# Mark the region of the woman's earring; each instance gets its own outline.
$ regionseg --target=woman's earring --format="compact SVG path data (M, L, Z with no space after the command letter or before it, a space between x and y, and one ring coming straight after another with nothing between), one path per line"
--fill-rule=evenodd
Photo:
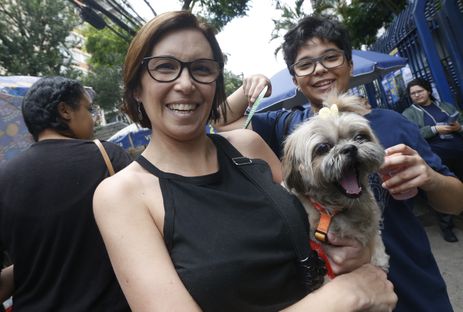
M137 108L138 118L140 121L143 120L143 115L141 109L141 107L142 103L140 102L137 103Z

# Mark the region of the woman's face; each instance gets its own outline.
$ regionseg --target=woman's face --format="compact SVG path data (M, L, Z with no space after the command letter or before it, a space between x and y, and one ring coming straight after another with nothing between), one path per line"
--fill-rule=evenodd
M188 140L204 133L204 127L209 116L216 89L216 82L206 84L195 81L190 75L188 70L185 66L181 71L178 78L170 82L160 82L153 79L146 69L142 75L141 86L135 95L135 99L142 102L146 113L150 120L154 133L167 136L182 141ZM150 55L158 57L163 56L174 58L182 62L190 62L200 59L213 59L213 53L208 41L200 31L192 29L172 31L164 36L154 47ZM161 64L160 71L171 68L166 64ZM202 71L201 67L195 71Z
M352 70L352 64L345 59L344 58L344 63L336 68L327 69L318 62L313 73L307 76L301 77L295 76L293 79L294 83L300 88L302 93L308 98L312 105L312 106L320 108L325 97L330 91L335 90L338 92L344 92L348 90L349 82ZM295 61L296 64L299 60L317 58L335 50L340 50L335 44L328 41L323 41L316 37L308 40L299 49Z
M430 93L424 88L418 85L413 85L415 86L410 87L410 97L413 102L419 105L421 105L425 106L430 104L431 102Z
M92 104L90 99L88 95L84 93L80 101L77 109L71 111L71 117L69 120L68 125L74 135L75 138L80 139L91 139L93 136L93 132L94 122L92 114Z

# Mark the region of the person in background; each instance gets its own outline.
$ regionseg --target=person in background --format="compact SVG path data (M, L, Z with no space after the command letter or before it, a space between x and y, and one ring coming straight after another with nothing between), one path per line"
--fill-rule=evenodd
M404 110L402 114L420 128L421 135L426 139L434 153L440 157L442 161L459 179L463 181L463 130L461 125L463 122L463 117L457 110L454 105L439 101L432 95L432 89L431 84L426 80L421 78L417 78L407 83L407 92L413 103L411 106ZM452 215L438 212L436 212L442 234L444 239L449 242L457 242L458 239L453 231L454 224ZM455 116L453 120L449 120L453 114Z
M281 170L279 161L258 135L248 130L233 131L224 136L213 134L207 135L204 130L207 122L226 115L223 68L223 55L212 29L199 21L187 10L158 15L139 30L129 47L124 66L124 108L132 120L152 129L151 140L138 159L118 174L103 181L97 188L94 198L94 213L118 279L133 311L274 311L282 309L308 311L355 311L360 310L391 311L396 303L396 297L382 270L367 264L340 277L308 294L303 282L306 277L311 284L322 275L307 276L304 270L318 267L315 262L303 268L298 263L289 225L295 222L303 222L302 241L297 248L310 254L307 217L301 204L281 186ZM351 261L366 263L370 258L369 248L342 249L336 252L341 257L356 258ZM289 216L283 218L278 211L283 207ZM242 165L255 173L244 175ZM280 198L282 207L272 200L274 195Z
M22 111L25 123L35 142L26 150L0 167L0 245L5 248L13 264L12 271L1 271L0 288L7 287L13 296L14 311L130 311L126 300L118 284L102 239L95 222L92 207L93 194L98 184L108 176L108 170L97 146L91 139L93 135L92 105L90 96L79 81L60 77L46 77L40 79L31 86L23 100ZM118 171L130 163L130 158L122 148L111 143L103 142L115 170ZM10 281L14 275L14 285Z
M381 171L391 171L397 168L403 169L387 181L382 181L379 175L372 176L370 182L378 202L383 211L383 224L382 235L387 252L390 256L390 270L388 275L398 296L398 303L395 311L452 311L445 284L432 253L428 238L422 225L413 213L410 201L395 200L391 195L396 195L417 187L425 192L432 207L442 212L457 214L463 210L463 184L442 164L440 158L433 153L416 126L398 113L391 110L373 108L370 112L366 109L364 117L369 120L370 124L381 143L386 149L386 155L395 155L386 158ZM284 139L298 125L318 112L326 95L333 91L342 93L347 91L353 67L351 42L346 29L338 20L327 17L305 16L284 37L283 48L284 58L295 84L310 102L310 107L302 110L256 113L252 119L251 127L266 141L277 155L281 156ZM270 80L259 75L245 80L244 85L235 92L230 103L232 113L228 117L227 121L220 120L213 126L220 131L242 127L246 117L241 115L249 102L253 101ZM335 265L339 260L328 257Z

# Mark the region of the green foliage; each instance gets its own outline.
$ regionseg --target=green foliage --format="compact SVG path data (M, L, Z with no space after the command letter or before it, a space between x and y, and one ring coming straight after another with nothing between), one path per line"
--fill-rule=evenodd
M341 13L344 23L351 33L352 39L352 43L355 48L360 48L362 44L371 45L376 41L376 36L379 29L383 27L387 27L392 21L395 15L396 15L406 6L406 0L377 0L373 1L361 0L353 0L351 5L342 7Z
M389 25L392 21L395 15L405 8L407 0L352 0L349 5L346 0L317 0L313 2L313 14L324 15L336 15L345 25L348 29L351 35L352 43L354 48L360 48L362 44L370 45L376 41L376 37L378 30ZM301 18L306 14L301 9L304 0L297 0L293 8L286 5L281 5L278 1L275 9L282 10L282 18L274 21L275 28L272 34L272 39L278 38L282 32L284 33Z
M91 56L88 61L91 71L84 81L87 86L91 86L96 92L94 103L107 111L112 111L120 105L122 100L122 67L128 46L128 42L118 36L113 32L107 28L99 31L91 26L87 26L82 33L86 38L85 47L87 51Z
M231 71L225 70L224 73L225 90L227 97L231 94L236 90L242 85L242 76L233 74Z
M91 54L89 61L90 66L106 65L111 66L122 66L129 43L107 28L100 30L95 29L91 26L87 25L84 29L82 33L86 39L85 46L86 51Z
M239 17L245 16L249 8L249 0L184 0L182 5L182 10L189 10L193 12L193 10L197 4L198 6L198 14L202 16L208 23L214 27L218 32L222 30L224 26L234 18Z
M63 74L70 66L71 61L69 50L74 43L65 40L78 22L78 16L71 5L66 0L0 0L0 66L4 68L7 74L14 75L35 75L33 76Z
M94 100L94 103L107 111L111 111L118 107L121 103L122 97L122 73L121 66L98 65L84 80L84 84L93 88L96 93Z

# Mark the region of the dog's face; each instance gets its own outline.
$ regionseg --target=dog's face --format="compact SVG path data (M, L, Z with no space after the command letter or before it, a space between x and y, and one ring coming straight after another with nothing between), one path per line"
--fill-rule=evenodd
M355 113L341 113L336 116L315 116L302 124L291 134L286 139L284 148L283 165L284 180L287 188L296 194L307 195L320 203L335 205L344 205L359 198L362 194L362 190L368 187L368 175L378 169L384 160L384 150L373 133L366 119Z

